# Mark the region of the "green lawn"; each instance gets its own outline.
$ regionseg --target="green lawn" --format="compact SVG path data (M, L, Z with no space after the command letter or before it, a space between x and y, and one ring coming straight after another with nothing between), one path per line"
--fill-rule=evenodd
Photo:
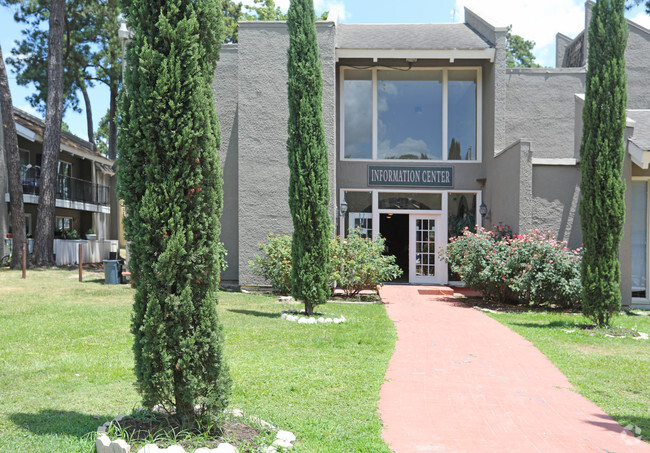
M567 377L580 393L594 402L623 426L632 425L641 429L641 437L646 441L650 440L650 340L636 340L630 337L620 338L606 337L607 331L587 331L580 326L590 324L582 315L536 312L488 314L493 318L512 329L530 341L548 357ZM650 316L631 315L620 315L614 319L614 326L650 333Z
M135 390L129 328L133 290L126 285L104 286L102 274L85 273L85 282L78 283L76 272L63 270L29 271L27 280L20 280L20 272L0 270L0 452L90 452L94 447L94 432L97 426L119 414L139 407L139 398ZM395 331L382 305L328 304L321 310L330 315L344 315L349 322L338 325L300 325L278 319L281 310L300 306L278 304L275 298L236 293L220 293L219 312L226 332L226 350L235 386L231 405L295 433L299 438L294 452L390 452L381 438L381 423L376 411L379 391L395 340Z

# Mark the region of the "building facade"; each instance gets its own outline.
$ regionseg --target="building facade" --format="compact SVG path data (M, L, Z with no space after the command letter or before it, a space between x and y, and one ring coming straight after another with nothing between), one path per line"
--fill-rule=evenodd
M557 68L506 69L506 29L491 25L467 8L463 24L367 25L339 24L334 20L316 22L323 74L323 111L330 166L330 212L338 235L358 226L370 238L380 234L404 271L404 282L448 284L452 278L436 252L466 226L477 224L490 228L501 223L510 225L517 234L536 228L550 231L573 248L581 246L579 214L581 115L584 99L588 35L585 31L574 39L557 34ZM288 34L285 22L239 22L239 44L223 46L213 85L222 131L222 160L224 172L224 206L222 238L230 255L223 278L244 285L264 285L248 265L269 233L292 233L292 223L288 205L287 126L287 62ZM620 287L625 305L648 306L649 257L648 222L650 143L650 83L647 58L650 53L650 31L630 21L626 55L628 78L628 113L625 169L627 214L620 252L623 279ZM590 23L590 2L586 3L585 24ZM485 217L478 211L483 203L487 209Z
M83 238L91 228L99 240L117 240L119 233L119 211L116 196L116 180L113 168L114 161L94 151L91 144L63 130L59 159L57 166L57 177L55 211L55 237L74 228ZM26 231L29 238L35 233L37 209L39 196L44 127L43 121L19 109L14 108L14 117L17 131L21 165ZM5 188L5 199L0 205L0 235L3 239L1 246L2 257L8 253L9 244L5 239L11 232L10 200L4 146L1 146L0 173L0 186ZM4 144L2 135L0 135L0 145Z

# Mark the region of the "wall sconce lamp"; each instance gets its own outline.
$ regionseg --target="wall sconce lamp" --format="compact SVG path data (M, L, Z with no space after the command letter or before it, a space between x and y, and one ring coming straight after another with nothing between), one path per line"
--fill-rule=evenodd
M488 211L488 209L487 205L483 202L482 202L479 208L479 212L482 218L484 219Z
M340 215L343 216L347 213L348 209L348 205L346 201L342 201L340 207Z

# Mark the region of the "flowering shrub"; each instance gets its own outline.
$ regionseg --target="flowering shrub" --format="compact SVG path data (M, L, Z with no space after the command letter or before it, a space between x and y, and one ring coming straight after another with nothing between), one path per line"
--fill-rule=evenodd
M337 237L333 237L330 248L330 280L333 286L337 284L345 292L346 296L354 296L364 289L372 288L384 281L390 281L400 276L403 272L395 263L395 256L383 256L384 244L384 239L380 238L376 241L361 237L360 230L356 229L342 241ZM291 251L292 237L288 235L274 235L270 233L266 243L259 244L260 255L255 255L254 260L249 262L255 274L267 280L278 293L285 294L291 294L291 282L292 260Z
M442 252L442 256L450 265L452 272L456 272L469 287L479 291L487 298L503 301L511 298L508 282L510 278L510 272L505 263L508 259L509 249L505 241L496 241L494 233L481 228L475 233L466 228L461 236L450 239L446 253Z
M579 304L581 291L580 270L581 251L568 249L565 242L557 242L550 232L533 231L525 235L500 236L498 232L487 231L482 228L475 233L465 230L463 235L451 240L443 257L450 265L452 271L458 273L462 279L469 287L480 291L486 297L502 301L512 298L531 305L553 304L564 308L573 307Z
M330 262L332 267L331 272L331 280L336 282L348 297L357 295L362 289L370 289L384 281L393 280L401 275L402 271L395 263L395 257L391 255L383 255L384 245L384 239L380 237L375 241L362 237L359 229L356 229L341 242L337 237L333 241L330 248L331 252Z
M512 229L508 224L504 225L500 223L497 225L493 226L492 230L495 240L499 241L503 239L509 239L513 237L513 233Z
M565 308L579 306L582 289L580 271L581 249L572 250L566 247L566 242L558 242L550 232L534 230L528 234L516 236L509 241L513 253L510 266L513 272L513 278L509 284L510 288L519 295L520 300L531 305L552 304Z

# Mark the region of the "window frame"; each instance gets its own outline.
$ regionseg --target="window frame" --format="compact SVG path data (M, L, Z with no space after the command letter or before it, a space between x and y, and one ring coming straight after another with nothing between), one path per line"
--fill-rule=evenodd
M482 66L436 67L425 67L411 68L410 71L419 71L423 70L432 71L442 71L443 80L442 105L442 160L407 159L378 159L378 79L377 74L379 70L383 71L398 70L398 69L377 66L366 69L372 73L371 79L372 83L372 154L371 158L351 158L345 157L345 70L359 70L355 66L341 65L339 69L339 161L365 162L394 163L482 163ZM448 72L456 70L471 70L476 71L476 81L477 85L476 96L476 160L449 160L448 137Z
M630 181L637 182L646 182L646 287L645 289L646 297L634 297L631 295L632 291L630 293L632 303L647 303L650 299L650 177L642 176L633 176ZM630 267L632 258L630 254ZM631 286L629 290L632 290Z

